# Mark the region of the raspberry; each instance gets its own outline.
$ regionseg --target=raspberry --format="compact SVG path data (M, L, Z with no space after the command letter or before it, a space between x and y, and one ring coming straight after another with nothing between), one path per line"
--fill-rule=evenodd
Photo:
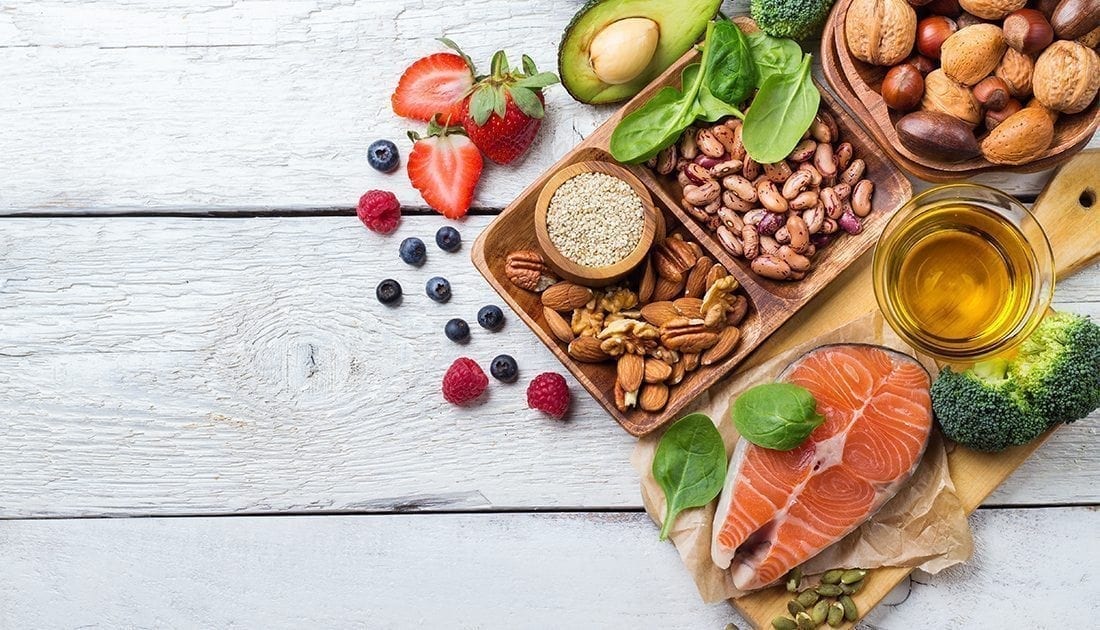
M556 419L562 419L568 411L570 400L570 395L565 378L559 374L549 372L538 375L529 385L527 391L527 399L529 407L542 411Z
M367 228L377 233L386 234L393 232L397 227L400 221L400 203L392 192L378 190L370 190L360 198L357 209L357 216Z
M458 358L450 367L443 378L442 389L443 395L446 400L455 405L464 405L478 398L486 390L488 383L488 378L476 362L468 358Z

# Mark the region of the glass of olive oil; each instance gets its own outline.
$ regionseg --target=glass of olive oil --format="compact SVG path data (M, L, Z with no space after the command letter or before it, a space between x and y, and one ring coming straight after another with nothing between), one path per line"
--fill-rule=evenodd
M1036 327L1050 304L1054 284L1053 257L1047 237L1031 213L1012 197L988 187L971 184L953 184L933 188L913 198L891 218L877 244L873 264L874 286L880 309L895 331L920 351L946 361L972 361L1002 353L1024 339Z

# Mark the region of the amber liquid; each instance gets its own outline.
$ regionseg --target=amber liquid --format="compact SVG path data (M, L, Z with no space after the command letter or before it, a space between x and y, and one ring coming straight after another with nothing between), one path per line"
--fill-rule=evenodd
M1029 312L1037 270L1035 255L1020 230L1000 215L979 206L949 203L922 214L896 233L889 263L894 272L889 288L901 323L910 333L932 345L963 352L1008 338L1017 330Z

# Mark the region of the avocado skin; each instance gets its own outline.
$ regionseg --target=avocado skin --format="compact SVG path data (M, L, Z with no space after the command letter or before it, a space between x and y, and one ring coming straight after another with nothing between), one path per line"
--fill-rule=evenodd
M641 91L645 86L684 54L704 33L708 21L714 17L721 5L721 0L680 0L672 3L667 0L589 0L576 14L565 29L558 49L558 67L563 86L576 101L592 104L606 104L626 100ZM593 72L589 63L588 46L592 38L610 23L630 17L646 17L658 23L660 34L656 51L649 65L638 77L627 83L616 85L604 84Z

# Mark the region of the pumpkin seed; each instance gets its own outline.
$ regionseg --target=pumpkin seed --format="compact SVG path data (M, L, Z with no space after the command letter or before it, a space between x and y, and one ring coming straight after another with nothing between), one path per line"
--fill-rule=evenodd
M839 585L833 584L822 584L817 587L816 591L819 595L827 597L836 597L844 594Z
M792 593L796 593L798 589L803 576L801 569L797 566L789 575L786 585L787 590Z
M838 602L833 602L829 607L827 618L827 622L830 627L839 627L843 621L845 612L843 606Z
M845 572L843 569L833 569L824 573L821 580L822 584L837 584L841 582L841 579Z
M844 584L852 584L861 580L867 575L867 571L862 569L850 569L852 570L845 571L840 578L840 582Z
M814 622L819 625L825 622L826 620L829 608L829 600L821 599L816 603L811 612L811 617Z
M865 583L863 580L850 584L840 584L843 594L849 595L853 595L860 592L863 588Z
M806 589L799 594L797 598L798 602L805 608L807 609L817 603L820 597L816 592L811 589Z
M790 614L794 616L801 612L805 612L806 608L796 599L791 599L787 604L787 609Z
M797 624L797 630L815 630L817 626L806 612L801 612L795 617Z
M798 624L793 620L786 617L780 616L774 618L771 623L774 630L798 630Z
M847 595L843 595L839 600L839 602L842 606L844 610L844 616L847 621L854 622L858 617L858 610L854 602L851 597Z

